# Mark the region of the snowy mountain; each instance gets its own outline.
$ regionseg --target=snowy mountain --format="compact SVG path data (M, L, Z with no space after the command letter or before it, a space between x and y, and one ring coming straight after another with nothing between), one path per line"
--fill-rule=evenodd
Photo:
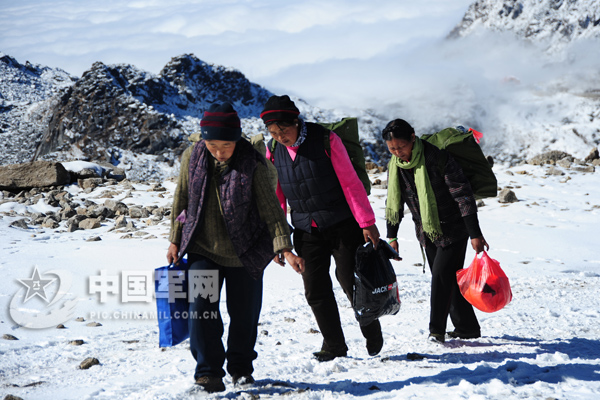
M21 64L13 58L0 52L0 164L7 164L26 161L30 161L39 142L44 132L44 127L49 123L46 116L49 105L46 101L59 93L61 89L68 87L76 81L75 77L62 70L30 63Z
M199 119L205 109L214 102L231 101L241 117L257 116L262 106L271 94L259 86L248 81L240 72L208 64L191 55L182 55L171 60L157 76L130 65L118 65L108 66L98 62L54 101L50 108L52 118L34 158L38 158L58 150L75 157L86 157L90 159L113 158L115 153L125 150L149 154L179 154L188 145L186 138L197 129Z
M450 38L463 37L484 29L496 31L512 31L518 36L524 37L536 42L545 42L549 50L556 51L577 40L586 39L600 39L600 2L593 0L505 0L501 1L493 0L478 0L471 5L460 23L449 33Z
M474 2L446 40L439 43L433 61L427 52L413 54L418 66L397 74L403 79L411 74L415 76L390 104L374 104L372 108L351 111L358 118L368 160L384 164L388 156L379 137L380 131L391 118L405 117L422 134L459 124L472 127L484 133L483 150L497 160L514 165L545 151L562 150L582 159L600 143L600 75L598 54L588 49L600 46L600 4L596 1L498 1L483 0ZM2 53L0 60L0 164L8 164L38 159L107 161L130 169L129 175L147 179L153 175L147 162L155 159L173 166L182 150L189 144L186 138L197 130L202 112L214 101L231 101L239 112L245 133L251 136L265 130L257 116L271 92L247 79L240 71L207 63L190 53L175 57L156 75L127 64L107 65L98 61L78 79L59 69L19 62ZM303 115L309 121L332 121L348 115L346 111L321 109L294 98ZM443 65L444 74L433 68Z
M242 119L245 133L251 136L264 129L258 117L263 106L272 93L249 81L239 71L206 63L189 54L173 58L157 76L130 65L106 65L98 61L78 79L61 71L29 64L22 65L8 56L2 57L2 83L0 93L4 93L0 113L2 120L5 150L0 152L0 161L7 164L28 161L32 159L63 160L79 159L107 161L114 164L123 163L139 171L132 171L141 179L152 178L146 162L133 161L137 154L156 155L159 161L167 161L172 166L177 157L189 144L187 137L197 131L202 113L214 102L230 101ZM309 120L331 121L343 116L313 107L300 99L295 99L304 117ZM368 113L364 112L361 124L365 133L374 132L381 123L373 125Z

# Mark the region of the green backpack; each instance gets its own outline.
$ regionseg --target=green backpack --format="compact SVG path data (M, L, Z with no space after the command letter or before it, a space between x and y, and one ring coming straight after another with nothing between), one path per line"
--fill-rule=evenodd
M340 137L344 145L355 170L368 195L371 193L371 183L366 170L364 153L359 141L359 132L357 118L353 117L346 117L339 121L330 123L317 123L327 129L327 133L324 134L324 144L327 154L330 155L330 137L329 132L333 131ZM273 157L276 141L271 138L270 145L271 158Z
M462 168L471 185L473 192L477 199L497 196L497 180L490 164L484 155L478 143L475 138L476 131L472 129L466 130L462 127L456 128L447 128L433 134L423 135L419 138L449 152ZM442 169L446 162L445 156L440 161L440 165Z

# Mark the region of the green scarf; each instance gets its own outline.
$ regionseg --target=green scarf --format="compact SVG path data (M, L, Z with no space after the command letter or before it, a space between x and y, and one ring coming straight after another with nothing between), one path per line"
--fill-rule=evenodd
M386 207L386 220L394 225L398 224L400 220L401 191L400 186L399 168L406 169L414 169L414 177L419 203L419 208L424 232L432 241L442 235L442 231L439 218L436 199L430 182L425 164L424 146L420 138L416 137L413 147L410 162L406 162L395 156L392 157L388 165L388 183Z

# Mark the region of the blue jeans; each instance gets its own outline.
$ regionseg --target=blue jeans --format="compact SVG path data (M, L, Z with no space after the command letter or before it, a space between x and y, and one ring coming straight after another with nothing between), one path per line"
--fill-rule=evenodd
M244 267L224 267L205 257L195 254L188 254L189 274L188 280L193 280L192 275L206 270L208 275L215 276L214 285L219 285L211 290L204 287L210 280L200 280L200 294L190 304L190 314L189 323L191 352L197 363L195 374L195 379L205 376L225 377L223 366L227 358L227 370L230 374L249 375L253 372L252 362L257 358L257 353L254 349L257 337L257 328L261 309L263 285L262 278L255 280L250 276ZM224 328L219 308L220 293L225 280L226 286L226 302L230 320L227 344L227 350L225 350L222 339ZM217 279L214 272L207 271L215 271L218 275Z

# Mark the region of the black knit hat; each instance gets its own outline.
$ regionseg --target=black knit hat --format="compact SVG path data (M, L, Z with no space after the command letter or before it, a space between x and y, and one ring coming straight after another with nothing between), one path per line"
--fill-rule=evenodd
M206 112L205 111L200 123L202 138L208 140L239 141L242 132L241 127L240 120L236 111L235 111L230 103L222 103L224 104L213 103Z
M298 118L300 112L288 95L278 96L275 95L270 97L266 103L262 112L260 115L266 125L273 122L280 121L292 121Z

